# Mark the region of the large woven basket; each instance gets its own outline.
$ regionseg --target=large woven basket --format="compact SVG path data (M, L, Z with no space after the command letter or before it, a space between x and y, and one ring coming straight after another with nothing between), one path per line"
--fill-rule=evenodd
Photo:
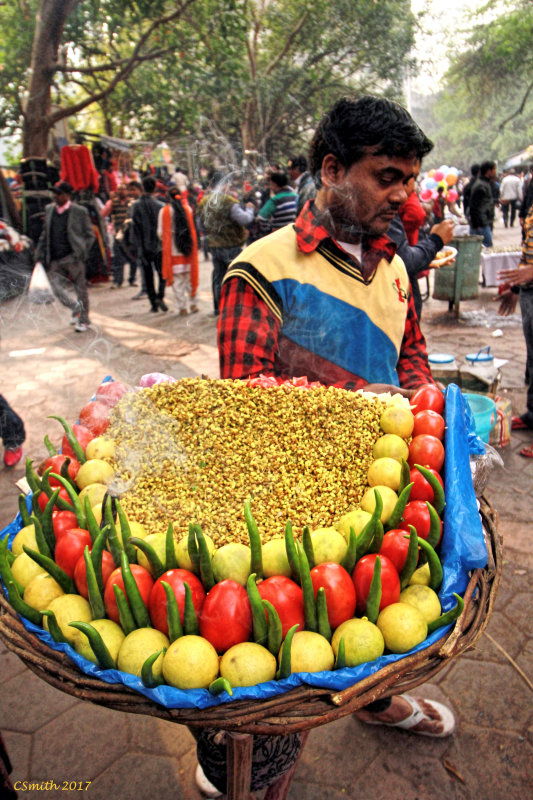
M78 698L121 711L150 715L196 728L210 728L250 733L283 735L316 727L344 716L377 699L409 690L425 682L445 667L451 660L474 646L486 627L493 608L502 570L502 553L501 540L497 530L497 514L485 497L481 500L481 514L487 537L488 560L487 567L473 571L464 596L465 606L463 613L449 633L437 642L382 669L345 690L337 692L302 685L281 695L262 701L237 701L204 709L168 709L120 684L109 684L83 674L66 655L49 647L26 629L0 591L0 636L11 651L20 657L33 672L52 686Z

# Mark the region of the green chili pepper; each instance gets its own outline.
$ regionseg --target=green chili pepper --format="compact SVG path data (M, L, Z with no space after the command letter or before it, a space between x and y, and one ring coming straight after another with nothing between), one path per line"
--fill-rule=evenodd
M104 513L105 520L109 528L107 536L108 546L113 558L114 562L117 567L121 565L121 559L123 551L116 528L112 507L112 498L107 496Z
M443 576L442 566L439 557L429 542L419 537L418 538L418 544L426 552L430 573L430 581L429 585L433 590L437 592L442 582Z
M16 558L15 554L10 550L8 549L6 554L7 560L8 565L11 567ZM23 591L21 586L19 590Z
M401 492L396 503L387 523L387 530L396 529L402 520L405 509L408 502L413 483L411 481Z
M61 466L60 473L64 480L68 482L74 488L76 488L76 483L72 478L68 470L69 465L71 461L70 457L66 457Z
M345 648L345 642L344 637L341 637L340 642L339 640L337 655L334 668L339 669L346 667Z
M83 449L76 437L71 426L69 424L63 417L55 415L49 415L49 417L57 420L62 426L65 432L67 440L73 452L76 459L82 464L87 460Z
M56 506L56 502L59 494L59 490L57 488L49 499L42 513L41 519L42 531L51 554L53 557L55 550L56 539L53 525L53 514Z
M364 527L357 538L356 544L357 558L358 560L368 552L377 531L377 523L382 521L380 519L383 508L383 502L380 493L374 489L375 501L375 506L370 519Z
M147 558L150 564L152 575L156 581L166 570L166 569L152 545L143 539L136 537L130 537L129 541L132 546L138 547L138 549L142 551Z
M161 581L161 585L163 586L166 596L167 602L167 611L168 637L171 643L182 636L183 636L183 628L181 622L179 610L176 597L170 585L165 581Z
M25 464L25 474L26 480L33 494L41 490L41 480L33 468L33 463L31 459L27 457Z
M319 587L316 598L318 633L320 634L330 642L332 634L331 627L329 621L327 607L327 601L324 587Z
M405 459L401 459L401 467L400 482L398 488L398 494L400 494L410 482L410 467Z
M299 575L299 561L296 546L294 539L292 525L289 519L285 527L285 545L287 557L291 570L293 578L298 581L300 580Z
M98 588L102 598L104 593L104 588L102 574L102 558L104 549L107 542L107 536L108 530L107 525L99 534L94 541L90 554L92 564Z
M33 493L31 499L32 510L32 514L36 517L40 519L42 518L42 512L39 505L38 500L42 493L44 492L40 489Z
M69 623L69 625L85 634L89 642L89 644L97 660L98 666L102 669L116 669L116 664L111 656L107 647L101 636L100 632L89 623L76 621Z
M302 538L302 544L307 558L308 564L310 569L314 568L315 564L315 559L313 545L310 530L307 525L303 527Z
M371 546L368 548L367 553L379 553L380 550L383 543L384 535L384 527L382 522L378 519L375 524L375 531L373 540Z
M32 524L30 518L30 516L26 502L26 497L22 492L18 498L19 513L21 517L22 527L26 527Z
M66 594L75 594L77 591L75 584L71 577L59 566L54 562L52 558L30 548L26 545L23 545L23 551L48 573L60 586Z
M209 686L209 692L216 696L220 694L225 691L231 696L233 695L233 691L230 683L227 678L223 677L217 677Z
M426 501L427 506L430 518L430 527L427 538L427 541L435 548L439 542L442 530L440 518L436 510L430 502Z
M247 580L247 592L252 612L253 624L253 641L266 647L268 636L268 628L267 619L260 595L257 586L255 573L252 573Z
M197 576L200 572L200 559L196 537L195 529L193 524L189 524L188 540L187 547L189 557L192 563L193 571Z
M126 636L127 635L137 628L134 618L125 595L121 588L117 584L113 584L113 591L114 593L118 611L120 624Z
M439 516L441 516L444 510L446 504L444 490L438 478L427 468L421 465L415 464L415 467L427 481L433 491L433 502L432 504Z
M162 676L154 676L153 671L153 666L161 654L165 653L167 648L165 646L148 657L143 664L141 670L141 678L143 685L149 688L155 688L165 682Z
M165 551L165 571L177 568L178 566L174 545L174 531L172 522L169 523L166 534Z
M404 565L400 573L400 585L402 590L408 586L410 578L411 578L417 566L418 560L418 538L415 526L409 525L410 532L409 545Z
M354 527L350 526L350 531L349 540L346 552L341 562L341 566L348 572L351 574L355 566L357 559L357 538Z
M84 510L87 526L93 545L100 535L101 534L101 530L97 522L92 509L89 496L85 494L84 501Z
M129 542L131 535L131 529L127 518L118 499L115 499L115 507L120 525L122 541L122 546L128 558L129 563L137 563L137 555L135 547L131 544Z
M47 434L44 437L44 443L48 453L50 457L54 456L58 454L57 448L52 444Z
M262 545L258 527L253 517L251 509L251 501L249 497L245 502L244 507L244 515L248 531L251 553L251 572L256 574L258 579L263 578L262 549Z
M92 613L93 619L101 619L107 616L102 593L100 589L93 561L86 544L83 555L86 569L86 578L88 593L88 598Z
M45 610L41 613L48 619L47 626L49 632L54 642L58 643L62 643L71 644L64 635L60 628L55 616L54 612L50 610Z
M59 491L49 483L49 478L51 474L59 478L56 474L51 472L51 466L44 471L42 477L42 481L41 485L42 489L48 498L51 498L55 491ZM73 511L73 505L58 494L56 501L56 507L60 510L66 510Z
M282 646L279 668L277 678L281 680L288 677L291 673L291 647L294 634L299 626L298 624L294 624L288 631Z
M378 555L375 560L373 574L367 598L365 614L369 621L375 624L379 614L379 608L381 601L382 594L381 577L381 560Z
M196 613L192 599L192 595L188 583L184 582L185 595L184 608L184 632L188 635L199 635L199 626Z
M32 521L34 525L35 540L37 545L37 549L39 553L46 556L51 559L52 553L48 544L48 542L44 535L42 526L40 520L36 516L32 515Z
M152 627L150 618L146 607L132 573L126 553L122 550L121 557L121 572L124 584L125 592L135 621L139 627Z
M61 499L59 496L57 506L63 510L73 510L77 518L79 527L83 529L87 529L87 524L84 509L77 493L73 486L59 475L55 473L50 473L54 478L59 481L69 496L72 505L68 505L67 501L59 502Z
M443 614L438 618L428 624L428 635L438 628L452 623L462 614L464 607L464 601L462 597L455 593L453 594L457 601L455 606L451 609Z
M212 566L212 560L200 524L195 524L194 528L199 557L200 578L206 592L208 592L215 585L215 581Z
M282 642L282 626L280 618L274 606L267 600L263 600L262 604L266 611L268 618L268 641L267 646L269 651L277 658Z
M316 632L318 628L317 611L313 587L311 579L309 566L305 552L303 547L299 547L300 578L303 595L305 626L306 630Z
M8 550L7 543L8 535L5 538L0 540L0 576L6 588L10 604L17 613L37 625L42 626L42 614L30 606L22 599L22 593L12 574L7 557Z

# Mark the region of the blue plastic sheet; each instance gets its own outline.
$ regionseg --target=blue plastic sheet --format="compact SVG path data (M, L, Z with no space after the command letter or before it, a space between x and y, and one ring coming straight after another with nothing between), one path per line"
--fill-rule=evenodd
M471 570L484 567L487 562L487 551L471 476L470 455L479 455L485 452L484 443L476 436L473 417L457 386L452 384L447 387L445 412L446 426L445 442L446 454L444 475L447 503L444 516L444 533L441 545L441 554L444 576L439 595L444 612L456 604L452 593L464 594ZM52 648L67 653L84 673L108 683L121 683L167 708L204 708L238 700L262 700L281 694L303 684L338 691L345 689L392 663L403 659L405 655L389 654L357 667L314 673L297 673L284 680L267 682L251 687L235 688L231 697L224 693L216 698L204 689L182 691L166 685L148 690L137 677L115 670L102 670L76 653L69 645L55 643L47 631L21 618L27 629ZM445 635L451 626L439 629L406 655L421 651ZM22 525L18 514L15 520L2 532L2 538L9 534L9 545Z

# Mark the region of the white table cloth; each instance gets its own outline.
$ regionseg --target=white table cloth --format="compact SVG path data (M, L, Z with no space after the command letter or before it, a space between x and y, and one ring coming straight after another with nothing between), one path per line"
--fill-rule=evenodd
M487 287L497 286L501 282L497 277L497 273L501 270L517 268L519 263L521 254L519 250L514 252L494 253L482 253L481 258L481 275L483 284Z

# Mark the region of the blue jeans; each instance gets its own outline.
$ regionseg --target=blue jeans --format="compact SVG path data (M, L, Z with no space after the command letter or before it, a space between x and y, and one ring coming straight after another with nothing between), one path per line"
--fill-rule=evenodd
M470 235L479 235L483 236L483 246L488 247L492 247L493 243L491 226L487 225L479 228L470 227Z

